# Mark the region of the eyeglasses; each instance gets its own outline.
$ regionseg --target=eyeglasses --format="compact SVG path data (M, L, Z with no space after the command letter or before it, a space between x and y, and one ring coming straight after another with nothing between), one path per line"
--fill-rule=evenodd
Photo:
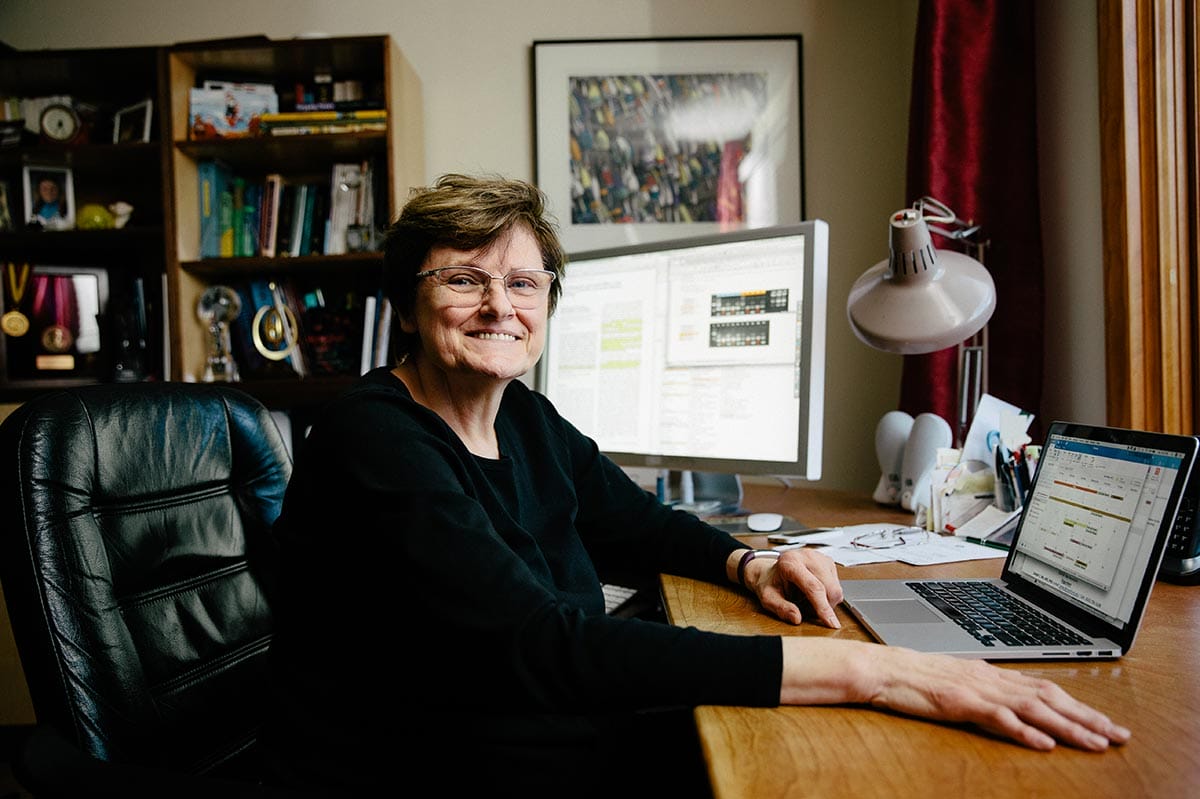
M531 269L514 270L504 275L495 275L481 268L472 266L448 266L416 273L415 278L433 277L437 286L449 289L448 295L454 307L469 307L480 305L493 280L502 280L509 301L515 308L530 309L538 308L545 302L549 289L555 278L555 274L549 270Z
M919 527L902 527L897 528L874 531L857 536L850 541L851 546L867 549L886 549L910 544L925 543L930 539L929 531Z

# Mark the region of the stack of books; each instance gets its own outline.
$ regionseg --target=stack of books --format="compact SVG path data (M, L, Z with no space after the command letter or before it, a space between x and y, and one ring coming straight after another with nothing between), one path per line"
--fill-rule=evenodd
M260 117L260 134L271 136L280 136L353 133L375 131L387 131L387 113L386 108L348 111L304 111L267 113Z

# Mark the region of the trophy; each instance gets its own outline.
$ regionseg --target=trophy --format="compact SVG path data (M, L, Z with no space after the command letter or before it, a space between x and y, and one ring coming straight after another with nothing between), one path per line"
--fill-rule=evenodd
M237 318L241 309L241 302L237 293L229 286L215 285L206 289L202 294L197 305L197 316L208 325L209 339L209 350L203 380L205 382L235 382L239 380L237 365L231 353L229 324Z

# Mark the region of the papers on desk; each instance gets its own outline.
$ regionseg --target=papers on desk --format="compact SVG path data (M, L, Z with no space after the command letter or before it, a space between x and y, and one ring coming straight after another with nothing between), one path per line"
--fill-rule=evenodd
M801 543L781 545L773 548L780 551L805 546L815 546L842 566L897 561L914 565L930 565L971 560L1002 558L1007 555L1004 551L965 540L961 538L914 530L912 535L902 535L900 544L880 548L860 545L865 538L901 529L910 529L894 523L868 523L837 528L808 536Z

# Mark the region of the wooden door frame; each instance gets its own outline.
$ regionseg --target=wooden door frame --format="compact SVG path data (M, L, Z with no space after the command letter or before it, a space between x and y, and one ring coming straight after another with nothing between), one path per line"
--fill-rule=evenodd
M1200 81L1196 60L1197 24L1194 0L1097 0L1100 80L1100 123L1105 301L1107 420L1110 425L1193 434L1200 428L1197 406L1197 311L1198 218L1200 210L1197 86Z

